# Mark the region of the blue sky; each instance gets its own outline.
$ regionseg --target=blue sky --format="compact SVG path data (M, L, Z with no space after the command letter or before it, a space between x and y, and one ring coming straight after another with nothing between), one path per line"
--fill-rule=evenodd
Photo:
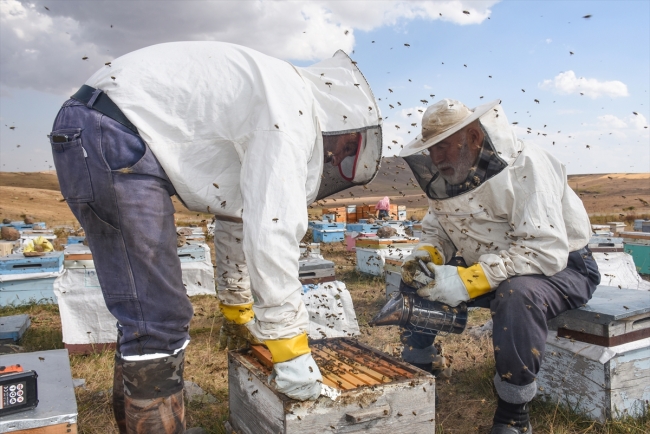
M140 47L175 40L220 40L242 44L301 65L308 65L344 48L358 63L379 101L385 121L385 153L393 154L419 132L420 110L443 97L455 98L472 107L494 99L502 99L504 111L522 139L534 141L566 164L568 173L650 172L650 1L447 1L423 2L371 1L260 2L165 1L99 2L1 0L0 13L0 171L47 171L52 163L47 135L60 104L105 62Z

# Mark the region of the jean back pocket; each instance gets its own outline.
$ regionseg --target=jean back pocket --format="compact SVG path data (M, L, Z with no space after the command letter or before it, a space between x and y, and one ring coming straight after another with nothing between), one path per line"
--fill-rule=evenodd
M54 131L50 134L50 141L52 148L53 158L62 195L69 202L90 202L94 199L90 175L86 160L87 154L82 144L81 132L82 128L68 128Z

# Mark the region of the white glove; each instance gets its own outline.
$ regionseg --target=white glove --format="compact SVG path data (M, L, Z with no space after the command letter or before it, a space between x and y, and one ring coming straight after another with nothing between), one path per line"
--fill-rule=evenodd
M433 282L424 287L418 289L417 294L422 297L431 301L437 301L449 305L453 307L457 306L462 302L468 301L470 298L466 287L458 273L457 267L446 265L436 265L430 262L426 265L435 275Z
M288 361L274 364L273 372L269 377L269 383L275 380L275 386L277 390L291 398L302 401L311 400L315 400L321 393L321 387L322 377L319 369L311 354L311 352L297 357Z
M415 248L410 255L406 257L403 263L401 272L402 280L409 286L417 288L421 288L430 284L431 284L432 280L424 274L420 267L420 260L426 263L433 262L430 251L438 252L434 246L427 244L422 244ZM429 247L429 250L424 249Z

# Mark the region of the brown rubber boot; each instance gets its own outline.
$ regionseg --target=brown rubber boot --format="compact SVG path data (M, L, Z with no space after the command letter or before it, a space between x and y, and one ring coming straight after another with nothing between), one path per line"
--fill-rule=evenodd
M150 360L131 361L123 360L123 374L126 432L130 434L183 434L185 430L185 419L183 395L183 386L184 350L177 354Z
M125 409L124 398L123 367L123 360L117 351L115 355L114 368L113 395L113 400L112 402L114 415L120 434L127 434L126 425Z

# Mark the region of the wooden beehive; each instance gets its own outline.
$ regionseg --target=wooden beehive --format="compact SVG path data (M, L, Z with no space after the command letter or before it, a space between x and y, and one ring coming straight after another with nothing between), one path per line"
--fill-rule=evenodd
M310 344L314 358L323 374L323 384L337 389L342 393L336 401L323 396L314 401L301 402L291 399L276 391L267 379L272 369L270 353L264 347L255 347L248 352L229 352L229 364L230 430L239 434L349 433L385 433L388 429L391 433L435 433L435 377L410 365L399 361L372 348L346 338L315 341Z
M544 362L537 378L540 394L562 401L600 421L629 415L639 417L646 411L647 400L650 395L650 298L647 291L633 290L599 285L592 298L585 306L563 313L548 322L550 331L547 339Z

